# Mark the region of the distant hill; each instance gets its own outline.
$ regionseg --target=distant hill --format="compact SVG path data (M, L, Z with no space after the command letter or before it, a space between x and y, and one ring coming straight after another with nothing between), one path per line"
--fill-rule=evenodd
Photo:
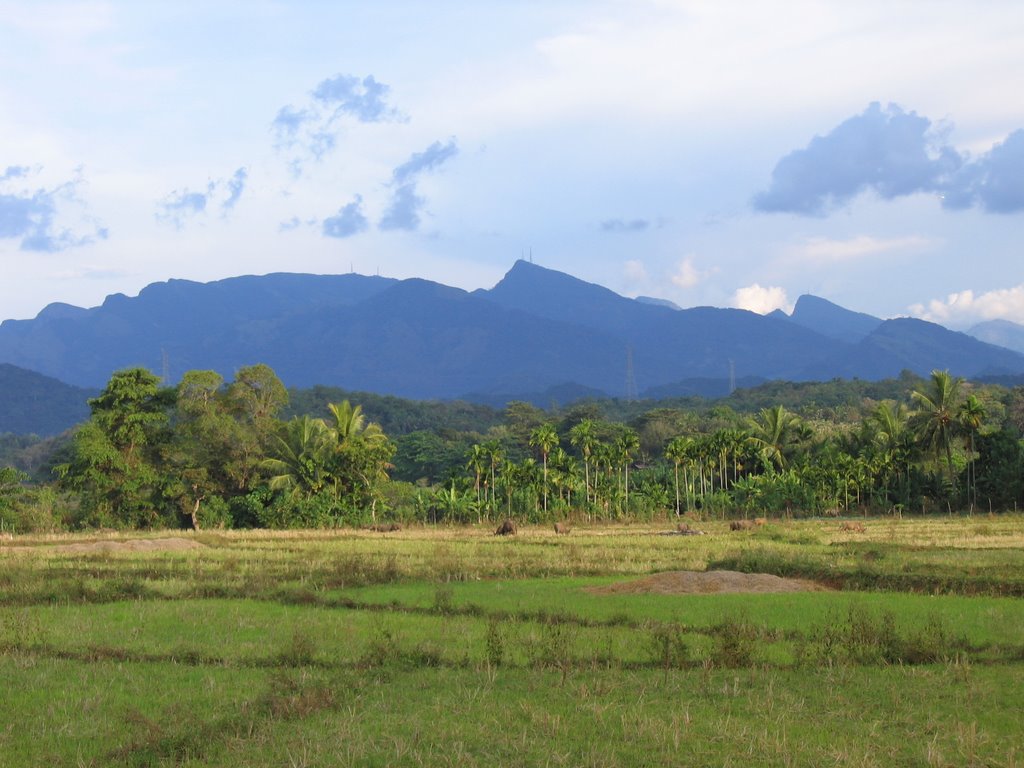
M71 386L49 377L5 363L0 363L0 433L33 434L45 437L59 434L87 418L91 414L86 400L97 395L98 391Z
M861 341L882 324L882 320L867 314L851 311L822 298L811 295L803 295L798 298L793 311L789 318L793 322L815 331L820 334L843 341L854 343Z
M666 299L644 296L637 296L634 300L638 302L656 306L660 306L675 310L680 310L681 308L675 303Z
M878 380L908 369L923 376L940 367L962 377L1024 373L1024 356L920 320L878 320L813 297L802 297L791 317L709 307L681 309L623 297L603 287L520 260L494 288L469 292L420 279L398 280L352 274L327 276L282 274L233 278L205 284L176 280L150 285L134 298L116 294L91 310L51 304L34 319L0 323L0 360L82 387L102 388L114 370L140 364L174 382L187 370L211 368L230 379L239 367L260 362L270 365L289 387L324 385L416 399L450 399L468 396L485 404L520 398L545 405L582 396L624 397L628 385L634 392L715 393L733 376L742 383L764 380L814 381L839 377Z
M990 344L1001 346L1024 354L1024 325L1005 320L993 320L980 323L965 331L968 335Z

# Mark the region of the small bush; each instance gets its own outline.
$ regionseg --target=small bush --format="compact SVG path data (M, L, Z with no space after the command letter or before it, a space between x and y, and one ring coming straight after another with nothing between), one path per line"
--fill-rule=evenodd
M489 621L485 639L485 653L488 665L492 667L500 667L504 663L505 657L505 639L502 632L500 619L493 618Z
M748 618L739 616L728 616L720 623L712 628L713 644L711 651L710 660L713 665L728 668L737 668L753 666L758 656L759 644L765 634L762 629L752 623Z
M315 661L316 651L316 644L306 631L296 628L284 646L277 655L276 661L283 666L298 667L311 665Z
M684 636L684 628L678 624L658 622L648 625L648 647L654 663L665 670L685 668L690 662L690 652Z

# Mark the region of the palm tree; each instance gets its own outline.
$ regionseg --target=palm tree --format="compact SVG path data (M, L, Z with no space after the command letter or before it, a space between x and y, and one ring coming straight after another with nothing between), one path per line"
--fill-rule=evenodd
M322 420L303 416L294 418L285 425L283 431L272 436L270 444L270 456L262 461L261 467L270 474L269 487L273 490L283 490L294 496L310 496L323 490L330 482L329 470L331 431Z
M950 375L948 371L933 370L931 376L931 386L927 392L912 391L911 398L920 408L911 418L911 426L919 441L925 448L934 452L937 460L945 455L950 481L955 489L956 479L952 453L952 443L960 428L959 416L961 379Z
M490 490L490 506L493 511L496 501L496 470L503 460L505 454L498 440L488 440L482 446L486 454L488 462Z
M585 487L586 501L590 503L590 484L589 469L591 456L598 442L595 432L593 419L583 419L571 429L569 434L571 444L580 449L583 458L585 475Z
M874 432L870 440L880 452L878 459L879 469L886 486L891 472L895 470L897 489L902 486L905 475L909 467L913 436L910 427L909 415L904 404L889 400L880 402L868 419L868 428Z
M969 500L972 505L976 503L975 452L975 439L987 414L985 406L971 393L960 408L959 417L960 428L965 437L966 447L969 453L968 474L968 488ZM975 498L971 498L972 490Z
M693 443L692 439L682 436L677 436L670 441L666 447L665 452L665 456L674 463L674 468L675 504L677 517L681 515L680 504L680 498L679 475L680 466L684 461L688 460Z
M559 438L555 428L550 424L546 423L534 428L528 444L539 449L541 453L543 462L543 509L546 516L548 509L548 458L550 453L559 443Z
M757 417L748 419L749 441L758 448L766 467L780 470L786 467L789 453L792 447L802 436L799 418L785 409L781 404L773 407L762 409Z
M624 502L627 515L629 511L629 468L635 454L639 450L640 446L639 436L637 432L631 428L627 428L619 437L616 443L617 454L623 463L624 469L625 493Z
M479 513L479 504L481 500L481 483L482 477L487 469L489 460L486 448L480 444L474 444L469 451L466 467L474 472L474 488ZM478 518L478 523L481 522Z

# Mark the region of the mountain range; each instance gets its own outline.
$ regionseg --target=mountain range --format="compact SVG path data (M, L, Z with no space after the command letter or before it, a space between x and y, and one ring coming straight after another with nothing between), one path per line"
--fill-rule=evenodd
M354 274L338 275L275 274L232 278L209 283L175 280L149 285L135 298L116 293L92 309L52 303L31 320L8 320L0 324L0 362L37 372L77 387L101 388L115 369L142 365L173 382L189 369L215 369L230 379L239 367L264 362L291 388L321 384L419 399L465 398L501 404L508 399L529 399L545 405L584 396L718 394L737 381L747 384L769 379L814 380L856 377L875 380L897 375L906 368L924 376L937 367L965 377L1024 374L1024 354L911 317L885 320L845 309L815 296L801 296L790 315L778 311L765 316L744 310L701 307L682 309L661 300L625 298L606 288L521 260L494 287L470 292L421 279L400 280Z

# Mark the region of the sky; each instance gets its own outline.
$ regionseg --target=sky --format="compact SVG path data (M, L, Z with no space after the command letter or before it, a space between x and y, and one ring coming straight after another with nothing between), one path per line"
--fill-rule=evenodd
M52 301L92 307L114 292L135 295L147 284L174 278L202 281L270 272L348 273L425 278L467 289L492 287L520 257L626 294L665 298L685 307L707 305L787 311L808 292L877 317L917 316L960 329L991 318L1024 321L1024 5L1014 0L823 1L635 0L272 2L268 0L0 2L0 305L0 318L31 318Z

